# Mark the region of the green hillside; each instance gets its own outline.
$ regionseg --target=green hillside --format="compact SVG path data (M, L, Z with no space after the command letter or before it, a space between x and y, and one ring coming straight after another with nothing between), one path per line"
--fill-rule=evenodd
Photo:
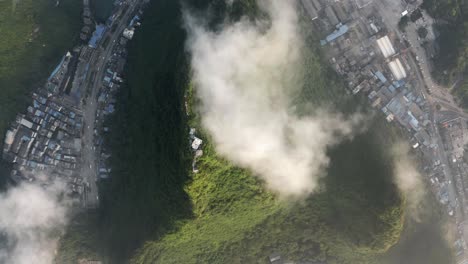
M7 125L13 120L17 112L25 110L26 104L30 101L29 92L41 85L52 69L60 60L66 50L72 48L74 43L77 39L81 23L81 2L73 0L61 0L59 6L55 8L55 1L45 0L28 0L14 1L0 1L0 86L1 90L0 103L0 136L2 144ZM4 175L8 171L4 164L0 164L0 179L4 179Z
M461 0L424 0L422 7L427 10L430 15L436 19L436 31L440 34L437 40L439 48L439 53L434 59L434 64L435 68L433 74L442 83L451 86L454 82L461 81L457 89L453 91L457 96L464 107L468 107L468 80L465 79L468 72L468 2Z
M197 104L191 95L187 57L184 45L185 33L181 28L180 7L178 1L152 1L145 11L142 25L130 45L130 55L126 72L127 84L122 90L116 115L110 120L112 131L107 144L113 151L112 163L113 169L112 180L101 184L102 209L100 213L101 245L105 245L104 252L109 263L126 263L129 257L133 263L266 263L268 255L277 252L292 259L326 260L330 263L368 263L398 241L402 227L403 212L401 208L402 202L392 182L392 166L385 150L397 135L388 125L379 119L372 122L373 130L330 150L332 164L324 181L326 191L319 193L300 203L290 203L280 200L265 190L263 184L245 170L234 166L216 154L208 136L204 134L204 154L199 163L200 174L191 174L191 156L188 145L188 125L199 127L195 112L187 118L184 112L184 94L188 92L191 107ZM297 100L298 104L327 102L341 109L356 109L357 102L346 96L339 78L324 65L314 38L310 35L310 50L306 51L304 65L308 72L303 94ZM202 12L210 2L213 28L228 15L232 21L238 19L241 14L256 14L254 1L235 1L232 7L224 6L224 1L199 1L190 2Z
M322 181L325 189L300 202L282 201L264 189L263 183L246 170L239 168L217 155L209 137L200 126L200 117L195 110L199 102L193 96L188 59L184 44L187 36L181 26L180 1L161 0L151 2L145 11L142 25L131 42L125 76L126 82L120 93L116 114L108 121L111 130L105 144L112 152L112 178L100 184L101 208L97 214L81 215L74 220L60 244L57 263L75 263L79 258L101 259L106 263L268 263L269 254L280 253L284 259L325 261L329 263L389 263L433 264L448 263L450 252L442 238L440 212L436 203L431 200L423 206L431 209L418 222L406 217L404 198L400 197L392 181L393 163L387 149L400 137L401 132L378 115L368 123L370 130L329 150L331 165ZM365 98L352 98L345 93L341 79L327 67L307 19L301 22L308 45L303 54L306 79L303 91L296 99L298 111L307 115L307 104L324 104L343 112L356 110L367 111ZM252 17L259 15L254 0L237 0L228 8L223 0L185 0L201 14L211 17L210 26L216 29L222 22L235 21L244 13ZM204 141L204 155L198 162L199 173L192 174L188 137L188 127L196 127ZM185 115L185 96L188 100L189 116Z

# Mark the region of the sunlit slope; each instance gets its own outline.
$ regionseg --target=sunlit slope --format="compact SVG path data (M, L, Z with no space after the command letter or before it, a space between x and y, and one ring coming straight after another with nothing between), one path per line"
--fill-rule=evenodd
M131 262L136 263L265 263L269 254L279 252L285 257L301 260L326 260L332 263L371 263L378 254L384 252L398 240L402 227L402 212L399 199L392 184L390 176L392 169L384 151L384 145L391 143L382 137L389 136L386 125L376 121L371 124L376 127L375 132L361 135L351 142L347 142L332 151L332 164L325 182L325 191L315 194L305 201L295 204L280 201L265 190L261 182L257 181L248 171L238 168L218 156L209 142L204 148L204 155L198 163L200 172L192 175L192 181L185 187L193 204L194 218L179 221L176 230L155 241L148 242L138 252ZM210 139L204 136L205 143ZM191 126L196 126L196 120Z
M205 143L203 156L198 163L199 173L190 175L190 179L185 188L192 202L193 217L177 220L173 230L141 247L133 258L131 263L266 263L268 255L279 252L284 258L299 260L325 260L331 263L372 263L377 255L384 252L398 240L402 227L403 216L400 199L392 182L392 171L391 160L385 150L396 137L394 130L382 121L370 121L372 132L365 133L330 150L332 162L323 181L325 188L304 201L297 203L282 201L266 190L263 184L248 171L234 166L228 161L217 155L209 137L203 130L196 112L198 102L192 95L192 86L188 92L190 117L189 125L201 131ZM304 60L307 79L303 92L296 100L300 110L307 111L307 104L325 104L333 108L345 110L356 109L357 102L346 96L342 84L321 59L311 36L309 40L310 48Z
M101 229L110 263L126 263L125 258L130 254L134 263L266 263L268 254L279 253L286 259L326 260L330 263L368 263L398 240L402 226L403 213L399 196L392 182L392 163L385 150L396 136L391 128L383 121L368 121L373 132L364 133L330 150L331 164L323 181L324 188L309 198L297 203L283 201L265 189L264 184L246 170L235 166L217 154L209 136L200 125L200 117L196 115L198 103L192 93L194 88L189 85L190 72L188 68L184 31L180 29L182 22L179 5L172 0L152 2L146 10L142 25L130 45L126 78L129 82L123 88L117 112L111 123L112 128L109 143L113 151L113 175L109 182L102 183ZM297 97L297 111L305 113L313 106L324 104L333 109L356 110L360 105L345 94L341 81L327 66L320 56L315 40L311 34L304 58L307 80L301 95ZM224 1L195 1L196 5L204 6L208 2L212 2L213 26L224 19L225 13L236 13L229 19L235 19L241 13L255 14L253 1L239 1L230 9L223 5ZM187 129L195 126L204 140L204 154L198 163L199 173L192 174ZM184 95L187 91L190 114L186 118Z
M22 110L27 100L27 93L40 85L55 64L59 62L65 51L72 48L80 29L81 21L80 15L81 11L81 2L72 0L61 0L59 6L55 8L55 1L43 0L28 0L14 1L0 1L0 85L1 89L0 104L0 138L5 132L7 123L13 119L16 112Z

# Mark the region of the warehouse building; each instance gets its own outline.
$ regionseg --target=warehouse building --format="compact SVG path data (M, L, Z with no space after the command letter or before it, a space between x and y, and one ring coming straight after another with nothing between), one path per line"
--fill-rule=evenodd
M377 40L377 43L381 51L385 58L387 58L395 54L395 52L394 48L389 39L388 36L385 36Z
M400 80L407 77L406 71L405 70L400 60L397 58L389 63L388 66L389 64L390 69L396 80Z

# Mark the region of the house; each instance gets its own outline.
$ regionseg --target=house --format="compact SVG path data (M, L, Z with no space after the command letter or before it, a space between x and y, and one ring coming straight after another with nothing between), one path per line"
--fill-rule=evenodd
M196 137L194 137L194 141L193 139L192 146L191 144L193 150L198 150L202 144L203 142L202 140Z

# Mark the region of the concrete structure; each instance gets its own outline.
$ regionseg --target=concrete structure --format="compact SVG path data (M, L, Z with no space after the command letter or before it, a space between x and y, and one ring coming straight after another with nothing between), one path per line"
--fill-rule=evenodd
M301 0L301 2L309 16L312 20L314 20L318 18L318 11L314 5L313 6L312 0Z
M88 43L89 47L96 48L98 43L105 33L107 29L108 28L104 25L97 25L95 30L93 33L93 35Z
M192 144L192 146L191 144L193 150L198 150L202 144L203 142L202 140L196 137L194 137Z
M331 34L327 36L325 40L321 40L321 44L324 45L328 43L330 43L334 41L348 32L349 28L347 25L338 24L336 27L336 30Z
M130 40L133 38L134 33L134 29L132 28L130 29L124 29L123 33L123 37L124 37Z
M357 7L359 8L363 8L367 6L373 2L373 0L354 0Z
M333 26L337 26L340 22L340 21L337 16L332 6L330 5L325 8L325 12L329 21Z
M389 63L388 65L390 68L390 69L396 80L400 80L407 77L406 71L405 70L400 60L397 58Z
M377 40L377 43L381 51L385 58L387 58L395 54L395 51L393 45L392 45L388 36L385 36Z

